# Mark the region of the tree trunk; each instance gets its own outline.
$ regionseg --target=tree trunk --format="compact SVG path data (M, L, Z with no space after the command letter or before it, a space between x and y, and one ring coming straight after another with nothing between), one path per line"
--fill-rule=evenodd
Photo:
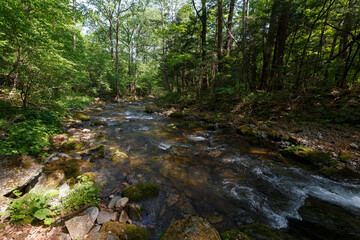
M232 41L232 23L234 11L234 8L236 0L231 0L230 3L228 19L227 24L226 44L226 55L227 57L230 56L231 47Z
M223 39L222 35L223 29L223 2L222 0L218 0L218 7L217 26L217 52L218 68L218 72L221 73L222 71L222 66L223 48Z
M138 63L139 47L139 41L141 33L141 26L139 26L138 30L138 34L137 38L135 54L135 62L134 79L134 84L133 88L134 98L136 98L137 86L138 70Z
M76 0L73 0L73 17L74 27L73 42L73 48L75 51L76 47L76 28L75 30L76 24Z
M115 49L116 61L116 74L115 91L115 100L119 100L120 99L119 92L119 56L119 24L120 10L121 0L119 0L118 5L116 19L116 45Z
M291 1L287 1L281 4L280 8L280 16L279 16L277 33L275 45L273 56L273 60L271 72L272 86L272 90L282 90L282 81L281 77L283 62L284 55L286 47L287 31L290 19L290 15Z
M278 17L279 0L276 0L273 5L272 8L270 19L270 23L268 32L267 39L264 49L263 58L263 66L260 87L261 90L266 90L268 87L270 81L270 77L272 49L273 49L275 41L275 35L277 27Z

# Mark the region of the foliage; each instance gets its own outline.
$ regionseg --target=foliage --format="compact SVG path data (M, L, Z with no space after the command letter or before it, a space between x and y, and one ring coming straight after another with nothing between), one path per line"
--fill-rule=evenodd
M10 201L10 205L8 210L8 214L10 214L10 220L15 222L24 221L26 222L29 221L39 220L44 222L44 224L49 225L54 222L53 216L57 215L50 209L49 200L57 194L53 191L45 193L29 193L22 197ZM18 196L20 196L22 192L17 191L13 192Z
M100 189L100 185L91 181L89 181L87 176L83 175L78 177L78 181L79 181L69 193L62 199L61 200L62 204L61 204L63 209L67 211L70 210L76 210L84 206L89 205L96 205L100 202L100 198L98 196Z
M18 111L11 113L11 116L2 116L1 120L5 122L10 121L12 119L16 119L14 123L10 124L6 128L7 134L0 143L0 155L23 154L29 154L35 156L43 153L49 146L49 137L59 131L60 119L55 112L46 110L38 111L26 110L28 111Z

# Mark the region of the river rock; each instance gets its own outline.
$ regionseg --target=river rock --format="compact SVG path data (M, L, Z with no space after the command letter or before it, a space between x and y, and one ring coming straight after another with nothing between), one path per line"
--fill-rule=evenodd
M133 240L148 240L152 239L152 234L150 230L148 228L135 226L135 225L117 222L106 222L102 227L100 231L101 232L111 233L115 235L120 239Z
M127 197L131 201L132 201L136 202L145 200L156 197L159 195L159 188L156 184L152 183L139 183L131 185L123 190L122 195L123 197Z
M129 218L135 221L141 221L142 219L142 215L143 215L145 211L140 205L131 203L126 205L125 209L129 216Z
M85 235L89 232L94 224L94 223L90 215L85 215L81 216L78 216L71 219L65 222L65 226L66 226L70 234L72 239L83 239Z
M9 206L10 205L9 202L11 199L3 196L0 196L0 220L5 219L7 216L4 214Z
M56 172L43 172L39 178L37 184L29 191L33 193L40 192L45 192L48 190L57 188L62 180L63 180L65 175L63 171L60 171Z
M123 197L119 196L114 196L110 201L108 205L109 210L110 209L113 209L115 206L117 201Z
M286 157L290 158L303 164L310 164L318 167L323 165L325 163L330 160L330 155L319 150L312 149L310 148L306 148L302 146L297 146L295 147L290 147L285 149L281 151L281 154Z
M111 156L111 158L114 164L122 163L126 161L129 158L127 154L123 152L117 151Z
M124 223L129 219L128 215L126 211L122 210L119 218L119 222Z
M13 155L9 156L0 156L0 167L1 171L0 178L0 196L6 195L11 192L14 188L21 187L27 184L31 181L42 172L42 165L38 164L35 159L29 156L23 155Z
M350 143L349 146L355 149L358 149L360 147L355 143Z
M72 159L72 156L71 158L68 154L56 152L52 154L44 160L43 164L59 161L66 161Z
M105 211L100 211L97 218L97 223L99 224L103 224L107 222L114 221L116 220L118 214L116 213L118 212L113 212L113 213Z
M129 198L125 197L124 197L122 198L121 198L116 202L115 207L118 209L123 209L129 201Z
M192 216L187 219L178 220L173 222L167 230L161 239L164 240L192 239L195 240L211 240L213 239L218 240L222 240L217 230L213 227L211 225L207 220L202 218L198 216Z
M101 232L96 232L92 233L85 237L85 240L120 240L118 239L120 238L115 235L111 233Z
M359 209L355 209L349 210L339 206L314 198L308 198L303 206L299 209L299 213L302 219L302 221L295 222L298 228L300 228L306 233L313 238L320 239L360 239L360 213Z
M75 113L74 117L78 119L83 121L87 121L90 120L90 116L87 114L83 112L77 112L79 113Z
M87 208L84 212L83 215L90 215L91 218L94 223L97 218L99 214L99 209L96 207L89 207L91 208Z
M69 151L73 150L77 150L81 149L84 145L83 143L78 140L74 139L73 139L71 140L70 140L62 142L61 147L64 150Z
M263 240L267 239L276 240L296 240L293 237L281 231L266 225L254 222L254 223L249 224L241 226L239 230L249 238L247 239Z

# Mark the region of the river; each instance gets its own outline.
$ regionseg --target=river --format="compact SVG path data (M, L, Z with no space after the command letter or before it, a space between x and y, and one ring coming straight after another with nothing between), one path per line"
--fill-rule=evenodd
M351 211L360 211L360 185L348 182L336 182L321 176L314 172L284 164L276 155L269 154L246 137L236 134L234 129L229 128L208 130L201 121L191 117L183 119L172 119L156 113L149 114L144 111L145 106L153 103L140 101L132 103L115 103L101 106L103 111L89 111L92 121L99 120L106 122L106 126L88 127L109 137L99 142L107 146L106 159L94 160L98 181L104 184L102 195L118 194L117 190L122 182L134 183L141 182L153 182L160 186L160 197L141 203L147 211L142 221L135 224L152 227L159 231L165 231L173 220L197 214L209 220L220 232L234 228L239 225L256 221L278 229L294 232L298 231L290 224L292 220L302 221L298 211L308 197L320 199L340 206ZM130 158L123 164L113 164L109 157L117 150L126 153ZM188 127L191 123L196 123L197 128Z

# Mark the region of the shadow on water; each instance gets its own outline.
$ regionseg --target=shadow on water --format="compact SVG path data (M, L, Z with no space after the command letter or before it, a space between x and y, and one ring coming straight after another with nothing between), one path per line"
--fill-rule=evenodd
M99 174L98 178L104 183L104 196L121 193L120 184L125 181L131 184L139 182L153 182L158 184L161 190L158 198L141 203L147 211L145 218L136 224L149 226L158 229L165 229L174 220L197 214L206 218L220 231L231 229L241 224L250 223L254 221L264 223L278 229L287 229L289 225L289 219L302 220L299 210L304 204L307 198L311 197L339 205L350 210L360 210L360 186L348 183L341 183L326 179L311 172L294 167L284 165L281 161L274 161L274 155L268 154L268 150L249 143L248 139L235 134L233 129L218 129L211 131L201 127L193 129L187 127L183 119L170 119L155 113L151 114L145 113L144 107L150 103L138 102L134 104L110 104L103 107L103 111L97 112L90 112L92 119L106 121L106 126L98 126L93 128L109 137L103 141L107 148L106 159L95 160L95 169ZM123 163L119 164L113 164L109 157L117 151L125 152L130 158Z

